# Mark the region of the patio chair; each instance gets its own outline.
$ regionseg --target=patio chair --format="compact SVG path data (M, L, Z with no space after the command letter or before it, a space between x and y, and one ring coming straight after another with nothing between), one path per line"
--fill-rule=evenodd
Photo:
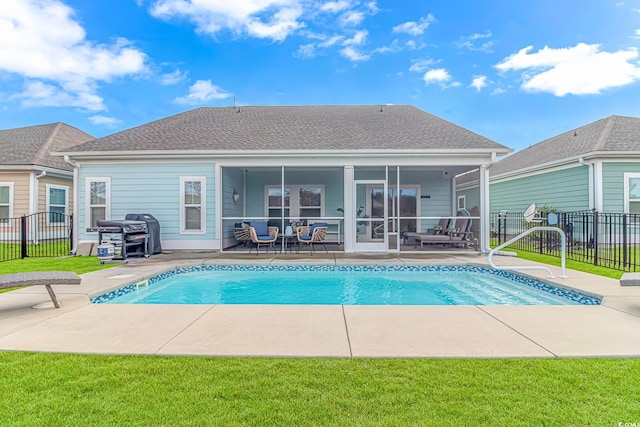
M234 247L234 251L239 245L245 246L251 242L251 234L248 226L246 227L234 227L233 230L234 236L237 242L237 243Z
M308 245L312 256L315 251L314 246L317 244L321 244L324 248L326 253L328 253L325 242L328 227L327 223L322 223L318 222L313 224L310 226L302 226L297 228L298 254L300 251L300 247L304 244Z
M413 239L414 243L418 244L417 243L417 237L421 236L425 236L445 234L449 228L449 226L451 219L448 217L443 217L439 219L438 224L424 232L419 233L414 231L412 232L404 232L402 235L405 245L409 244L409 239Z
M448 229L442 234L431 235L427 234L416 236L415 247L420 242L420 248L423 249L425 244L441 244L454 246L461 245L467 248L469 244L473 239L473 234L471 231L471 221L470 217L460 216L455 219L453 227Z
M267 254L270 246L276 253L275 246L278 236L278 227L269 227L267 221L262 222L251 222L249 229L252 242L256 249L256 255L258 255L260 246L265 246ZM253 249L253 246L250 251Z

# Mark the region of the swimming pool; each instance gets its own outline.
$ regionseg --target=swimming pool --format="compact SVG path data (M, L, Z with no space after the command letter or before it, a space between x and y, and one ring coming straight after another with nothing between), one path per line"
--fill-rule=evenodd
M533 305L600 304L596 299L507 272L479 267L457 266L265 266L210 265L175 269L150 278L142 283L135 283L92 299L92 303L129 304L293 304L354 305Z

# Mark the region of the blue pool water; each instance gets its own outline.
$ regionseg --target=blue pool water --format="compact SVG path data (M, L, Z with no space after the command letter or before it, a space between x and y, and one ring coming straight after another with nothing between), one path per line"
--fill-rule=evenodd
M278 266L274 267L256 266L199 266L174 270L151 278L143 284L134 284L95 298L91 302L119 304L291 304L362 305L542 305L599 304L597 300L507 272L475 267L439 266L412 267L348 266Z

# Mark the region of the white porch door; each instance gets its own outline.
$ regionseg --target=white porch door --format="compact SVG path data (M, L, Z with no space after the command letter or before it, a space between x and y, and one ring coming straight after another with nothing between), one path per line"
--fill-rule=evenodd
M354 189L355 201L354 211L356 214L352 226L355 231L356 229L354 247L356 252L386 252L388 248L388 226L387 215L388 209L387 182L383 180L356 180Z

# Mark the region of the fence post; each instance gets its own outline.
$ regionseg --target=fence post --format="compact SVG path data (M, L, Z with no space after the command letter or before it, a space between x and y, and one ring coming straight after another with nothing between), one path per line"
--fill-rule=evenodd
M628 262L627 259L628 244L627 231L627 214L623 214L622 217L622 226L623 240L622 245L623 267L627 267Z
M598 241L599 219L599 215L597 211L593 211L593 255L593 263L596 267L598 264L598 247L599 243Z
M70 254L73 254L75 249L73 245L74 245L74 230L73 223L74 225L73 219L73 215L72 213L69 217L70 224L69 231L69 235L70 243L69 241Z
M27 248L27 217L23 215L21 218L21 258L25 258L28 257Z

